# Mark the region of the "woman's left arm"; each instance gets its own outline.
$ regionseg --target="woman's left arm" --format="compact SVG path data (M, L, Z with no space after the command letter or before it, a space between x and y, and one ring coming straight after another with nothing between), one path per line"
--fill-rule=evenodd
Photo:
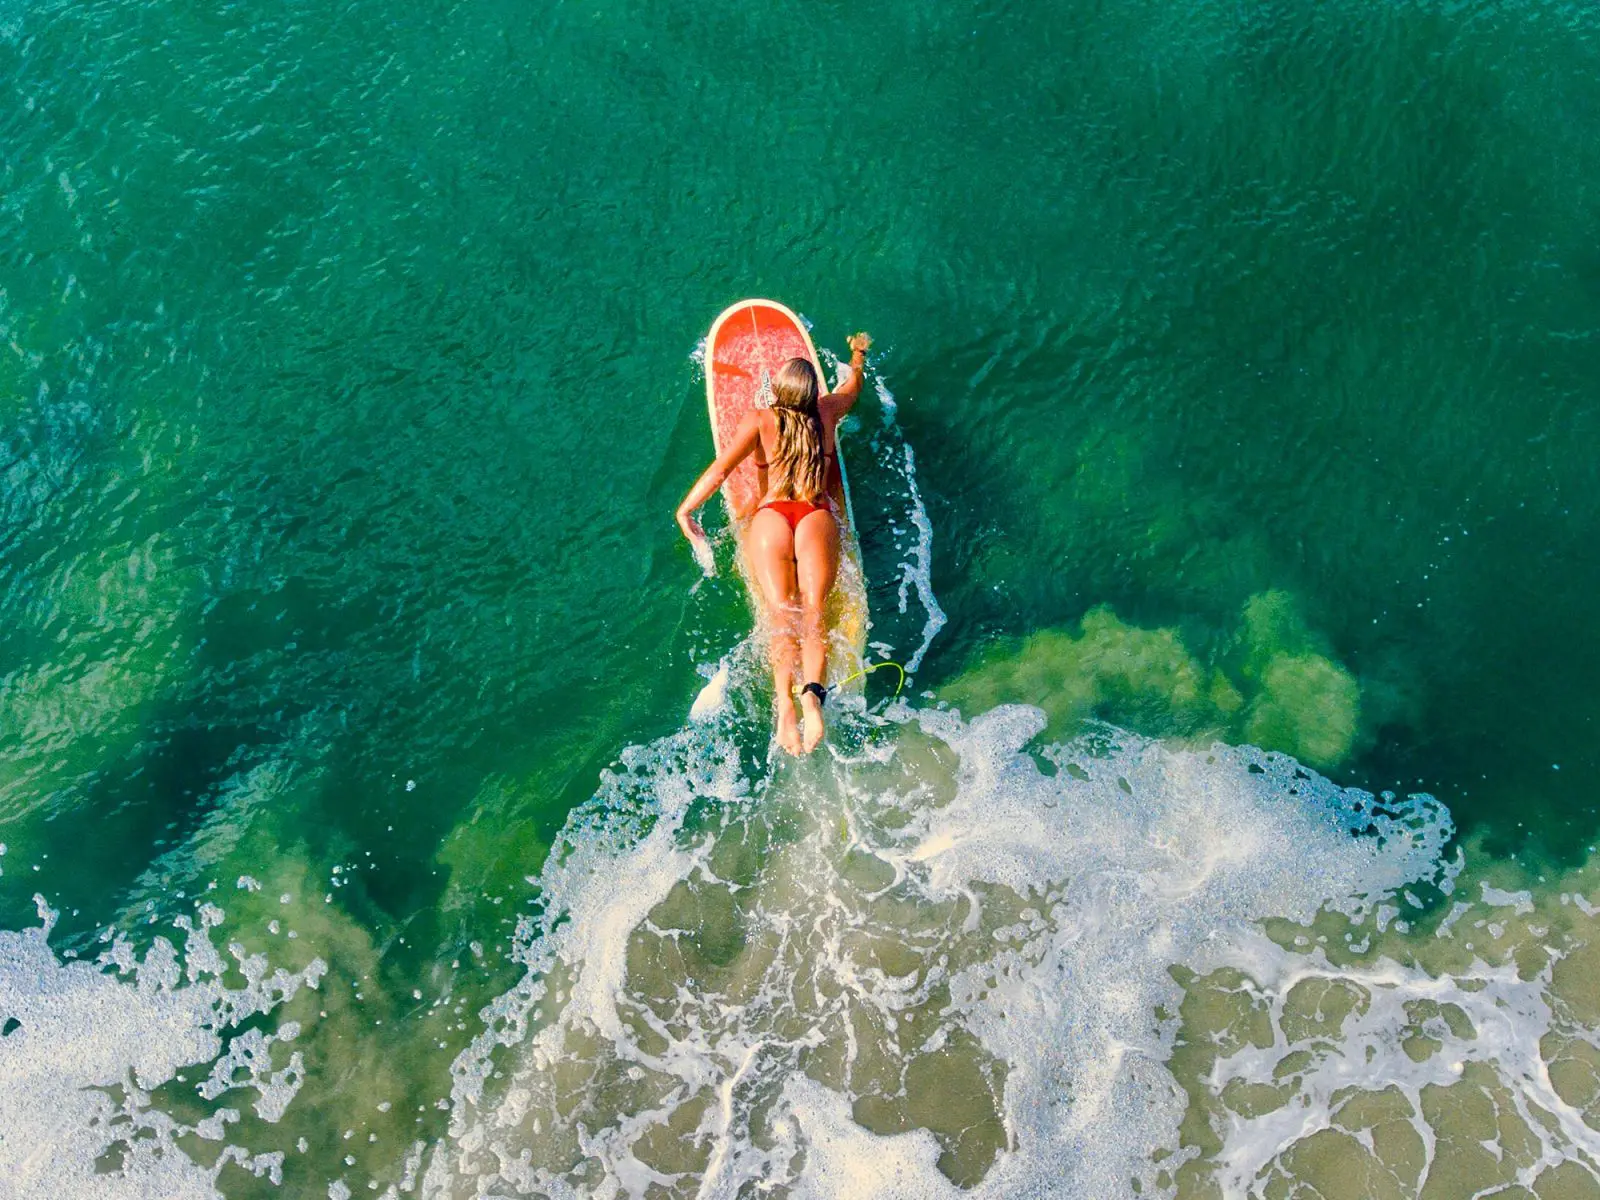
M838 389L826 398L837 419L841 418L852 409L861 391L866 355L872 343L871 337L863 331L850 336L848 343L851 350L850 375Z
M677 509L676 520L685 537L693 544L697 539L705 540L705 532L693 515L719 488L743 459L753 452L759 437L759 414L752 410L742 421L729 445L705 471L691 488Z

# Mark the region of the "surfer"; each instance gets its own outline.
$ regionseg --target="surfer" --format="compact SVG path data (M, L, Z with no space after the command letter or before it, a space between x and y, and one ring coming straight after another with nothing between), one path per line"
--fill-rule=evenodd
M850 336L850 378L834 393L823 396L815 367L806 358L792 358L771 378L771 407L749 411L725 450L698 479L676 511L678 525L702 557L709 552L704 532L694 515L747 456L754 455L762 498L746 528L742 542L772 617L768 644L775 687L776 734L781 746L791 754L810 753L823 739L828 641L823 606L838 574L841 531L828 494L839 478L835 428L859 397L869 335L861 332ZM804 681L799 693L804 720L797 719L792 691L797 667Z

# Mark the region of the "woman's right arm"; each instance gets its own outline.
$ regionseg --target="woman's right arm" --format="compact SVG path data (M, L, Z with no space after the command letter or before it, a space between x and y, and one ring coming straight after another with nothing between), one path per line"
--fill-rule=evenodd
M693 543L698 539L703 541L706 535L693 514L715 493L741 461L753 451L759 437L759 414L752 411L746 415L728 446L700 476L677 509L676 520L685 537Z

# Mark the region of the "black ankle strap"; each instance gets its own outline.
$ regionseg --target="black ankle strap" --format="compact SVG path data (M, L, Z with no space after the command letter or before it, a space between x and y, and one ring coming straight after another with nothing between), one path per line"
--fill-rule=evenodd
M825 686L817 682L808 682L802 686L800 690L802 696L809 694L814 694L817 698L820 705L826 702L826 690Z

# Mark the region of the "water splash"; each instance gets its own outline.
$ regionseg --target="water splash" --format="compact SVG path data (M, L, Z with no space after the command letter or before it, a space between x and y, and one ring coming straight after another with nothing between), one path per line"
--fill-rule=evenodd
M904 663L907 675L915 674L934 640L949 620L936 598L932 584L932 526L918 482L914 449L900 431L897 420L898 402L879 374L872 380L883 418L882 433L890 445L884 463L892 473L903 481L906 506L904 517L890 525L895 537L899 577L897 593L898 611L906 615L913 592L925 614L920 643Z
M1037 710L1011 706L969 723L937 711L876 729L861 752L749 788L726 730L702 729L634 750L575 821L542 880L548 913L518 934L527 977L486 1012L488 1031L457 1061L451 1142L435 1156L425 1191L442 1197L489 1189L516 1195L733 1195L750 1186L789 1187L797 1195L849 1195L841 1182L895 1169L874 1195L1005 1195L1064 1184L1081 1194L1114 1194L1135 1178L1156 1187L1151 1148L1176 1144L1185 1095L1166 1068L1182 993L1169 968L1221 944L1250 942L1252 922L1271 915L1305 921L1330 908L1362 919L1393 889L1437 873L1449 815L1425 797L1374 808L1370 795L1336 788L1282 758L1248 750L1182 751L1104 730L1101 742L1052 747L1041 761L1025 749L1044 723Z

